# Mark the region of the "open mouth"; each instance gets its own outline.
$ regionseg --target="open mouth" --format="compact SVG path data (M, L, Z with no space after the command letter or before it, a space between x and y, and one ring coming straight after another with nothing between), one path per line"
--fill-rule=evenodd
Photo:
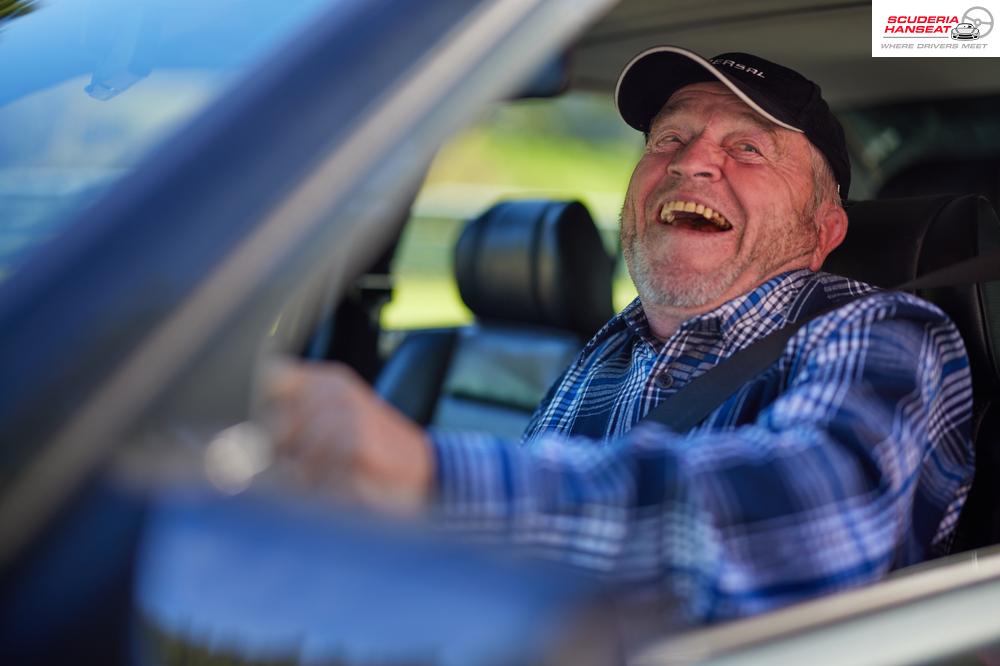
M661 220L672 226L711 233L732 230L732 225L722 214L702 204L680 200L673 200L665 202L660 213Z

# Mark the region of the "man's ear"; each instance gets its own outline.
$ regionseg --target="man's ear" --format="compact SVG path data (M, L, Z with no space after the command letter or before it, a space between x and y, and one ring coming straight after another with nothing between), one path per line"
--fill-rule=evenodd
M817 226L818 238L817 245L810 262L810 270L818 271L829 254L842 242L846 235L848 223L848 219L846 213L842 207L830 201L826 201L821 204L815 216L815 222Z

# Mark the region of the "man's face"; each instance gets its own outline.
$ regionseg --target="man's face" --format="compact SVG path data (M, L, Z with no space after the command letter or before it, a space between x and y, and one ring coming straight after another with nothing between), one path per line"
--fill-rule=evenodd
M643 304L686 308L711 307L748 291L778 272L809 265L818 237L813 217L813 174L809 144L803 134L782 128L755 113L719 82L691 84L674 93L654 120L644 154L633 171L622 212L621 235L626 262Z

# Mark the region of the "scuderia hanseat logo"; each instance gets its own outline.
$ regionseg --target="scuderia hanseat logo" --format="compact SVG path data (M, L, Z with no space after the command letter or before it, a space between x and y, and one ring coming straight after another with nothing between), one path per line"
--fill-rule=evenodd
M872 56L890 56L994 55L987 52L989 44L986 38L992 32L994 20L992 11L984 6L972 6L959 13L954 3L934 1L901 2L897 0L873 0L872 10L873 35Z

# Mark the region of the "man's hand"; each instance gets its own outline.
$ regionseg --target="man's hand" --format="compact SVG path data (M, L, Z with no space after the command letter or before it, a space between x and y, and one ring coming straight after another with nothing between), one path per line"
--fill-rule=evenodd
M378 397L353 370L342 364L307 364L296 362L281 362L273 367L268 378L266 420L282 456L292 461L306 480L350 501L357 501L367 506L396 513L415 514L426 505L431 492L433 461L431 447L423 430Z

